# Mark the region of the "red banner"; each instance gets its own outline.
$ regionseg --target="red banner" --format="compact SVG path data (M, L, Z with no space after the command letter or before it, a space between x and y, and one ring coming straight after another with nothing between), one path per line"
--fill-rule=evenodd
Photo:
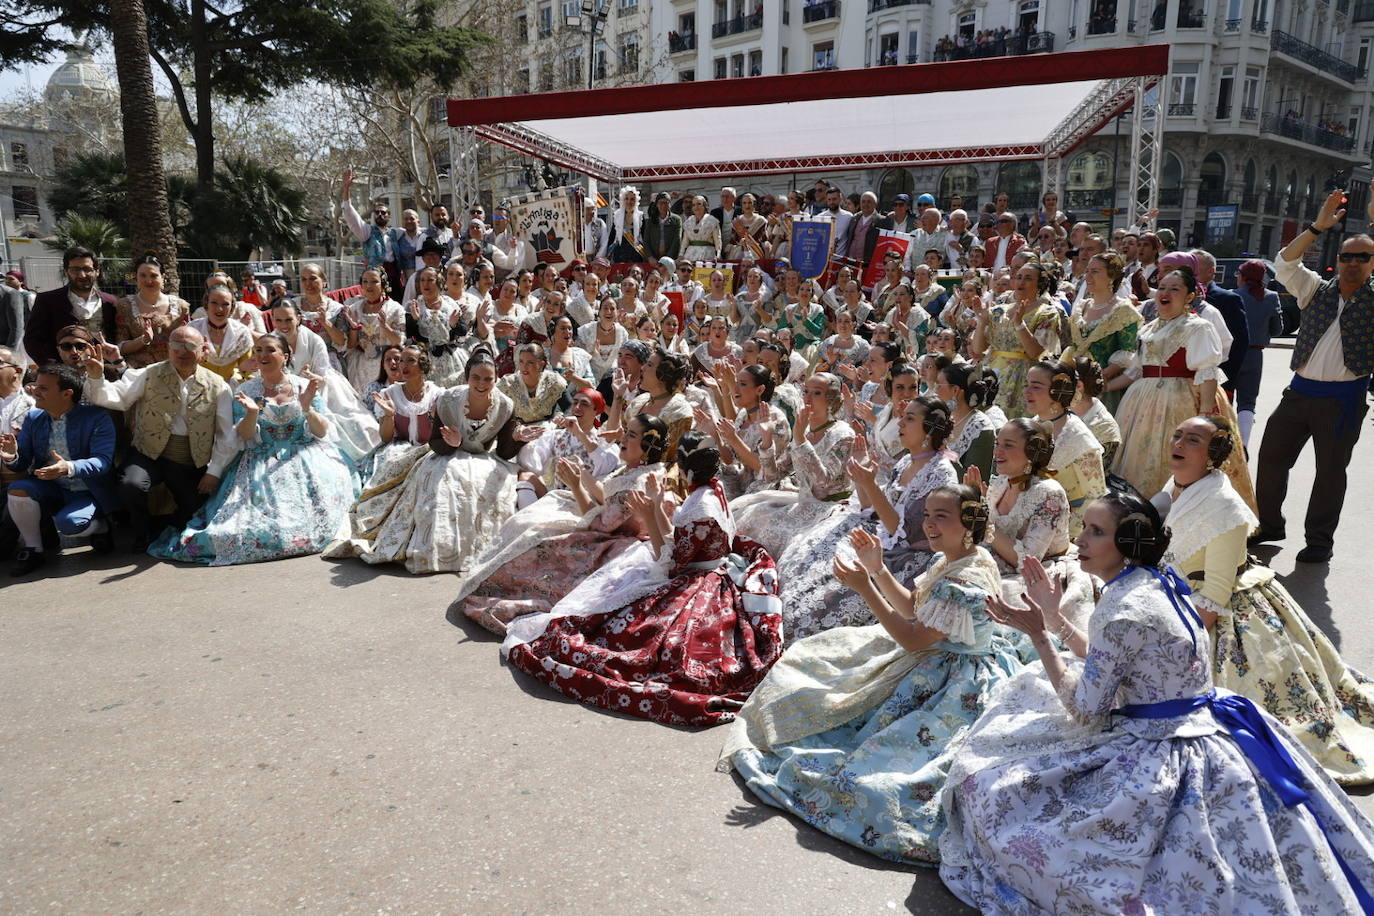
M677 317L680 329L685 327L686 316L685 315L685 296L683 292L678 291L663 292L664 297L670 301L669 311Z
M889 230L879 230L872 257L865 270L861 284L864 289L871 290L885 275L885 260L889 254L895 252L904 260L913 238L910 234Z

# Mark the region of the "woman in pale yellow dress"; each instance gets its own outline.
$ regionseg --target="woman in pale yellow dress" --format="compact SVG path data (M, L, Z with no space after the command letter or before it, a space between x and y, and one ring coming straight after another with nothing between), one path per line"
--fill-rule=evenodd
M1158 316L1140 331L1137 353L1128 369L1105 385L1107 390L1127 389L1116 415L1123 439L1111 469L1144 495L1158 493L1170 475L1170 442L1166 432L1175 429L1181 422L1200 413L1217 415L1231 428L1237 428L1236 412L1220 388L1222 347L1213 324L1190 311L1200 295L1196 279L1188 268L1178 268L1161 279L1156 298ZM1247 505L1255 506L1253 486L1247 466L1239 450L1228 458L1223 469Z
M996 404L1009 419L1028 415L1024 391L1027 371L1044 353L1057 354L1062 346L1059 329L1063 311L1050 300L1050 293L1058 287L1059 267L1051 261L1043 262L1031 257L1017 272L1012 303L987 306L975 303L977 322L971 346L975 352L982 355L982 365L998 373L999 386Z

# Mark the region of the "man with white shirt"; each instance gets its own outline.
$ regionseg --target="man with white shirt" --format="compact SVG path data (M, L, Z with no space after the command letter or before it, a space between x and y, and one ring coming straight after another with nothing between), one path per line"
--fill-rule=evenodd
M932 205L924 207L919 216L920 227L913 233L913 239L908 248L905 260L905 271L912 274L918 265L926 264L926 253L932 249L938 251L943 265L951 238L949 230L941 227L942 219L941 211L936 207Z
M380 267L386 272L389 284L392 289L400 288L403 280L398 260L401 240L405 233L403 229L389 226L390 212L388 205L380 201L372 207L372 224L365 224L351 201L353 174L352 169L345 169L342 176L342 191L341 210L344 221L354 238L363 245L365 267Z
M838 187L830 186L826 194L826 209L817 215L816 219L831 221L834 225L832 232L832 251L840 253L847 234L849 223L853 218L853 214L842 208L843 194Z
M1251 544L1285 538L1284 504L1289 473L1309 440L1313 441L1316 467L1305 520L1306 547L1295 558L1301 562L1321 563L1330 559L1346 489L1346 470L1368 409L1366 399L1374 364L1374 239L1365 234L1351 236L1340 247L1337 275L1328 282L1302 264L1302 254L1324 232L1336 226L1344 216L1345 191L1337 189L1328 196L1317 216L1275 258L1275 276L1294 297L1303 314L1290 364L1295 374L1267 423L1258 456L1256 490L1260 527L1250 540ZM1373 200L1367 217L1374 221Z
M39 366L58 361L57 335L60 330L71 325L79 325L111 342L116 340L116 297L98 290L99 269L93 252L86 248L74 247L63 253L63 269L68 281L66 286L40 293L36 296L24 333L23 344L30 361Z
M597 209L595 201L589 199L584 204L580 240L579 253L590 259L594 258L598 255L605 244L606 224L597 214Z
M141 553L157 533L151 529L148 496L151 487L164 483L177 506L169 521L174 528L182 528L218 486L228 464L236 456L241 444L234 428L231 390L223 378L199 364L209 345L197 330L186 325L173 331L168 342L168 360L140 369L129 369L117 382L106 381L100 360L92 356L86 363L85 395L91 404L122 411L134 410L134 436L118 481L121 501L129 516L134 537L132 549Z
M1017 232L1017 217L1009 211L999 214L995 222L995 234L986 240L984 245L989 269L995 271L1010 265L1011 259L1026 245L1026 238Z
M537 255L531 243L510 230L509 223L504 214L494 213L489 256L496 269L497 277L502 279L521 270L532 270L537 262Z

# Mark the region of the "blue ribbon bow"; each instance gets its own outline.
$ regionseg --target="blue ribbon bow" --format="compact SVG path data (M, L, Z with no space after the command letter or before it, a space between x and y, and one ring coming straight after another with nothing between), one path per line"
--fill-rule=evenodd
M1105 585L1109 586L1126 577L1138 569L1143 569L1152 574L1160 584L1179 618L1189 633L1195 653L1197 649L1195 624L1197 628L1204 628L1203 621L1189 599L1192 594L1192 590L1185 580L1171 567L1136 566L1130 564Z

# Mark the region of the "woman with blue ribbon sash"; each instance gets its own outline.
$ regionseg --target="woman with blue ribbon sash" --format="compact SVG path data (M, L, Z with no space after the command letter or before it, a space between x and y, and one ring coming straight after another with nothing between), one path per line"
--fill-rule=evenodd
M986 913L1374 913L1374 828L1293 736L1247 699L1213 687L1209 636L1184 580L1159 564L1171 537L1153 506L1133 496L1112 494L1090 504L1078 545L1081 565L1108 583L1084 633L1071 624L1057 634L1069 652L1058 651L1044 621L1055 620L1062 586L1028 562L1026 609L990 601L993 616L1029 635L1042 661L1003 685L954 755L942 800L948 825L940 844L942 879L957 896Z

